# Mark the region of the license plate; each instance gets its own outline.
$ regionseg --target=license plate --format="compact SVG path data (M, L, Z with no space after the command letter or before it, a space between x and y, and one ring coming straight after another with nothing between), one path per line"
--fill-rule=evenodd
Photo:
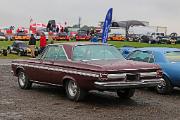
M129 81L136 81L140 80L140 75L138 74L126 74L126 80Z

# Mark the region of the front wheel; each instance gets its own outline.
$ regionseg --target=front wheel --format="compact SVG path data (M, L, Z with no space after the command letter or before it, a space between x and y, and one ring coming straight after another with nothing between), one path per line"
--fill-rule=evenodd
M87 92L80 88L76 82L72 80L68 80L70 81L67 81L65 87L67 96L70 100L77 101L83 100L86 95Z
M117 90L117 95L121 98L123 98L128 99L134 95L135 91L135 89L119 89L121 90Z
M27 76L24 72L23 70L20 70L18 74L18 83L20 88L23 89L30 89L32 85L32 84L31 80L30 82Z
M173 88L173 87L169 79L167 78L169 77L163 76L163 82L161 84L157 85L156 89L157 91L157 93L162 94L170 94L172 92Z
M22 56L22 52L18 51L17 55L18 53L18 56Z
M11 49L9 47L7 50L8 55L9 54L11 53Z

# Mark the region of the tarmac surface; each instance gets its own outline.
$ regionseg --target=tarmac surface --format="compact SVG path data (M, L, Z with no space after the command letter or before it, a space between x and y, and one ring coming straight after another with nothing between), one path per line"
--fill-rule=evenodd
M67 99L65 94L61 88L56 87L33 84L32 89L28 90L23 90L18 87L17 78L12 76L10 64L12 60L0 60L0 120L72 120L122 120L180 120L180 90L175 89L171 95L159 95L154 91L144 90L146 89L136 90L135 95L131 99L127 100L118 98L115 93L107 92L103 92L105 93L94 91L89 93L88 97L82 102L74 102Z

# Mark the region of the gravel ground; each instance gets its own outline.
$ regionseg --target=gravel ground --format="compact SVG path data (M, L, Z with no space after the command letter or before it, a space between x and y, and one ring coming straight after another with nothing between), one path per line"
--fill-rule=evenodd
M180 120L180 90L176 90L170 95L159 95L152 91L144 90L144 89L136 91L135 96L128 100L119 99L114 93L108 92L103 93L94 91L89 94L85 101L81 102L72 102L67 99L65 94L61 88L54 87L50 86L36 85L34 84L32 90L23 90L19 88L17 82L17 78L12 76L10 72L11 70L9 65L10 61L5 61L4 63L5 65L0 64L0 120L72 120L70 119L77 120L120 120L118 119L127 120Z

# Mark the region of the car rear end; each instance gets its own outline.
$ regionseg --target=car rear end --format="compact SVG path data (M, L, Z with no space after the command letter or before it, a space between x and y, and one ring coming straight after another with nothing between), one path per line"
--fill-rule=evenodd
M124 70L123 72L115 71L117 72L102 73L100 76L98 81L94 82L95 86L100 89L106 90L111 89L117 89L134 88L153 87L161 83L163 79L162 78L162 71L159 69L148 69L145 71L140 69L138 70L133 70L128 69L130 70Z

